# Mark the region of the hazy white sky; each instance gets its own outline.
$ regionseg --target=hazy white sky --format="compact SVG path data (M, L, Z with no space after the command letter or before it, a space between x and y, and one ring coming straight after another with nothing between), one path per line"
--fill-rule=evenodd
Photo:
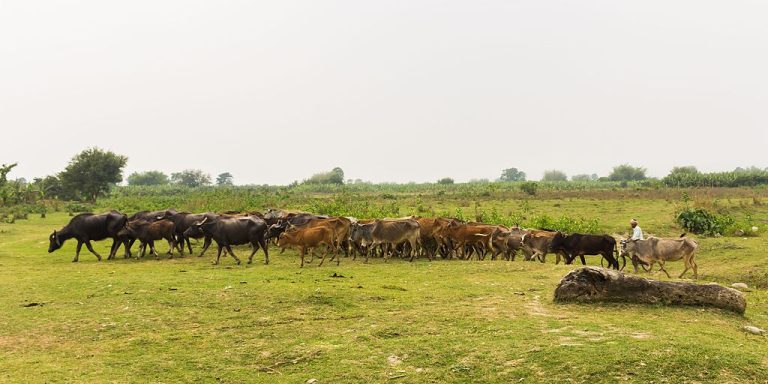
M327 1L46 1L0 0L0 163L20 162L10 177L34 177L60 172L74 154L92 145L129 156L125 177L133 171L199 168L214 175L229 170L237 183L284 184L340 165L348 177L376 181L434 181L447 175L461 181L476 178L497 178L503 168L516 167L538 180L546 169L561 169L570 175L584 173L608 174L614 165L627 162L648 168L650 176L663 176L675 165L695 165L705 171L730 170L738 166L768 166L768 1L641 0L521 1Z

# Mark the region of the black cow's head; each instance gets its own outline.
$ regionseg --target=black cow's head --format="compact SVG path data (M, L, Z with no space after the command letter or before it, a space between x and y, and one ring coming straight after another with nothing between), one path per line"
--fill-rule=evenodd
M205 217L202 221L196 222L189 226L183 233L185 237L195 238L199 238L205 235L203 227L209 225L213 223L208 222L208 217Z
M550 252L554 252L559 250L563 247L565 238L564 234L558 231L554 236L551 241L549 245L549 250Z
M288 222L284 221L281 221L276 224L274 224L268 227L267 231L265 236L267 240L278 237L286 230L288 226Z
M48 252L51 253L58 249L62 247L63 242L60 238L57 232L58 231L53 230L55 231L50 235L49 240L49 247Z

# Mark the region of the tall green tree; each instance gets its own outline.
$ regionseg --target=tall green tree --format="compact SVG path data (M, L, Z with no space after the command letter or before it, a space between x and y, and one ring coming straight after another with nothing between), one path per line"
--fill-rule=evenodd
M127 157L94 147L85 150L73 157L68 166L58 175L64 190L79 198L95 202L97 198L109 192L111 186L122 181L122 170L128 161Z
M328 172L318 173L313 175L308 179L304 181L304 183L311 184L337 184L342 185L344 182L344 172L341 168L337 167L332 170Z
M136 186L161 185L169 184L170 181L168 176L164 173L160 171L147 171L145 172L135 172L128 176L127 181L129 185Z
M176 184L183 185L190 187L195 187L206 186L211 184L211 176L201 170L188 169L177 173L172 173L171 177L171 181Z
M542 181L565 181L569 180L565 172L558 170L547 170L546 172L545 170L543 177L542 176Z
M499 180L502 181L514 182L515 181L526 181L526 173L515 168L509 168L503 170L501 176Z
M3 164L0 167L0 205L4 205L8 202L11 192L10 190L11 188L8 183L7 176L13 168L17 166L17 162L9 165Z
M610 181L633 181L642 180L646 179L646 169L641 167L634 167L628 164L624 164L614 167L612 171L608 177Z
M591 174L579 174L571 176L571 180L574 181L594 181L598 180L598 176L595 174L589 175Z
M225 172L218 175L216 180L216 184L219 186L232 186L233 184L233 175L229 172Z
M669 175L688 174L697 174L699 173L698 169L694 166L676 166L671 170Z
M56 176L49 175L44 178L36 178L32 181L40 194L41 198L46 199L63 198L63 192L61 182Z
M18 163L15 163L7 165L3 163L1 167L0 165L0 187L2 187L6 185L7 181L7 177L8 173L10 173L11 170L18 165Z

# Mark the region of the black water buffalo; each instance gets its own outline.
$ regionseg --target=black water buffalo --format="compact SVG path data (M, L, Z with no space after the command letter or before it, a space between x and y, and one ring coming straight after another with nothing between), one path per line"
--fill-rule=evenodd
M295 226L301 226L313 219L320 218L328 218L328 216L320 216L304 212L290 212L282 210L269 209L261 218L267 222L268 225L277 224L281 222L286 221Z
M251 216L246 217L228 218L220 218L210 221L206 218L199 222L195 223L184 232L184 236L189 237L200 237L204 236L212 238L216 242L218 248L216 261L213 263L218 265L223 248L235 259L237 264L241 263L240 259L232 252L231 245L237 245L250 244L252 247L252 252L249 257L248 263L251 263L254 255L260 246L264 251L265 255L265 264L269 264L269 259L267 243L265 237L267 226L265 221L257 217Z
M555 252L563 251L566 256L566 264L571 264L576 257L580 257L582 264L586 265L584 255L601 255L608 261L609 265L618 270L619 266L618 260L614 257L614 253L618 255L618 251L616 241L613 237L606 235L574 234L566 235L558 231L552 239L549 245L550 251Z
M126 215L116 211L111 211L103 214L84 213L73 217L68 224L59 231L54 231L49 238L50 242L48 252L50 253L60 248L66 240L74 238L78 241L76 252L73 262L78 262L82 245L85 244L88 250L96 256L100 262L102 257L92 248L90 241L96 241L111 238L113 241L111 246L109 258L113 258L119 246L118 238L118 232L126 226L128 219Z
M190 238L204 238L203 248L199 256L203 256L212 242L211 237L204 234L197 236L189 236L185 235L185 231L191 227L194 223L202 221L206 219L211 222L219 218L219 215L212 213L193 214L186 212L175 212L167 211L163 218L170 220L174 223L175 238L179 251L183 256L185 244L191 255L193 251L191 245Z

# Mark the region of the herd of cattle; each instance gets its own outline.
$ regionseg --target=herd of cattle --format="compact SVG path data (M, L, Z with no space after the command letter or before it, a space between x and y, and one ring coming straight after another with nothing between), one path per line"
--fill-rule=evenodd
M246 214L195 214L168 209L160 211L141 211L129 217L115 210L102 214L85 213L74 216L65 227L50 236L49 253L59 249L67 239L77 239L76 255L73 261L77 263L82 244L101 261L101 256L92 248L91 241L113 239L108 259L114 259L120 246L124 246L125 258L132 257L131 248L135 241L140 241L139 255L143 257L147 247L157 257L154 241L168 240L170 258L175 250L192 253L191 239L203 239L201 257L214 241L217 245L217 265L223 252L232 256L239 265L240 261L230 246L250 244L252 248L248 264L260 248L265 253L265 264L269 263L268 242L273 241L279 248L295 247L300 250L302 268L308 252L311 263L315 248L324 248L320 265L331 250L338 266L342 254L354 259L360 254L367 262L369 257L405 257L412 261L415 257L472 259L503 258L513 262L519 250L526 260L538 260L544 263L547 253L555 253L558 264L562 258L569 265L578 257L586 265L585 255L602 256L601 262L615 269L623 269L629 255L636 271L639 265L649 272L655 263L669 276L664 267L666 261L684 260L685 268L680 278L691 268L696 279L697 269L695 260L696 242L682 236L676 239L649 238L645 240L620 240L621 252L615 238L609 235L569 234L541 229L524 229L483 223L465 222L457 219L410 217L390 219L359 220L349 217L332 217L270 209L266 213L254 212Z

